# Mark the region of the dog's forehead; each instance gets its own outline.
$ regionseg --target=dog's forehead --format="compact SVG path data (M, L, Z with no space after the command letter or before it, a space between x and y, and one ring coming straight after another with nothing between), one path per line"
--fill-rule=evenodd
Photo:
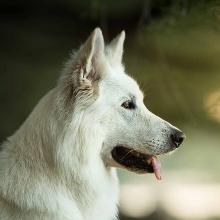
M102 87L108 94L118 98L125 97L129 98L130 97L134 97L137 99L143 99L143 94L138 85L136 81L132 78L126 74L122 68L113 68L115 69L111 69L110 73L108 73L102 83Z

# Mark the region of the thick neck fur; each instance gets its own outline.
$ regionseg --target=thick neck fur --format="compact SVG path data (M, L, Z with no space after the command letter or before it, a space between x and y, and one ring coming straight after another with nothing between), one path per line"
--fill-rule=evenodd
M0 196L11 202L20 209L26 208L38 210L44 212L48 210L56 212L63 209L63 216L71 216L70 210L75 211L74 209L80 210L85 213L90 209L91 204L94 204L95 199L100 197L102 193L108 190L107 188L112 186L117 194L117 179L114 171L105 167L100 156L100 150L102 146L102 142L99 128L92 124L90 118L85 116L84 111L75 107L74 114L67 116L59 111L62 110L57 108L57 99L58 91L55 89L50 92L42 99L29 117L15 134L4 144L2 153L0 155ZM95 183L102 184L106 187L101 191L100 187ZM73 200L77 200L80 207L75 207ZM17 185L10 185L10 182L15 182ZM116 204L118 198L114 198ZM16 196L21 193L23 196ZM65 119L60 116L65 115ZM29 197L30 193L33 196ZM53 201L49 198L52 197ZM56 198L54 196L55 192Z

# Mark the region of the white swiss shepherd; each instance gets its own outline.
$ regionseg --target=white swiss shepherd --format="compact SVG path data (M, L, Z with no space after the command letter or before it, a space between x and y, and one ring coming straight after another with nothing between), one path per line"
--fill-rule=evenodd
M163 154L173 150L181 144L185 135L167 122L156 116L147 109L143 102L143 95L136 82L125 73L122 63L123 47L125 36L124 32L118 35L109 45L105 46L101 30L96 28L86 42L80 48L77 53L72 55L58 82L56 87L52 90L42 99L28 118L15 134L7 139L3 145L0 154L0 220L110 220L117 219L117 210L119 190L115 167L119 167L139 173L155 173L157 179L161 179L159 165L156 155Z

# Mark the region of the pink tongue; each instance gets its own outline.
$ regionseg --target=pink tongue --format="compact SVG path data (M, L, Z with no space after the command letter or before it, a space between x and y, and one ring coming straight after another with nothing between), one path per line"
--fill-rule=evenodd
M161 176L161 170L160 172L161 165L159 161L156 156L151 156L150 160L151 158L151 164L152 164L155 176L157 179L157 180L161 180L162 179Z

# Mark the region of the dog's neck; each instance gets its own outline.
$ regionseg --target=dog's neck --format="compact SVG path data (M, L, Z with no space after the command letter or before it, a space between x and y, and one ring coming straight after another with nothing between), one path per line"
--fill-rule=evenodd
M114 192L117 192L117 177L114 169L107 169L102 160L100 154L100 149L103 141L96 134L98 128L93 127L89 127L89 123L85 124L84 120L88 120L83 115L78 113L78 117L74 119L74 115L70 123L64 122L58 117L57 112L53 110L56 104L54 103L56 92L53 90L44 97L21 127L9 140L5 145L3 150L9 154L13 153L13 157L16 161L16 170L11 177L8 176L10 171L6 172L5 183L2 187L2 193L4 198L8 198L16 204L26 207L34 208L30 201L23 199L22 201L18 200L13 195L4 195L4 192L9 192L7 181L16 176L22 176L25 171L27 177L22 184L15 188L19 191L24 191L21 187L28 184L28 179L31 178L33 182L43 189L45 186L41 186L39 181L44 178L44 184L48 187L48 191L58 187L64 187L71 197L78 200L82 207L87 207L92 204L99 196L108 191L107 188L114 188ZM38 191L33 191L32 187L27 188L34 198L41 198L41 194L33 194ZM42 205L49 202L39 200L38 208L43 209ZM7 167L15 166L13 163ZM116 203L116 195L115 200Z

